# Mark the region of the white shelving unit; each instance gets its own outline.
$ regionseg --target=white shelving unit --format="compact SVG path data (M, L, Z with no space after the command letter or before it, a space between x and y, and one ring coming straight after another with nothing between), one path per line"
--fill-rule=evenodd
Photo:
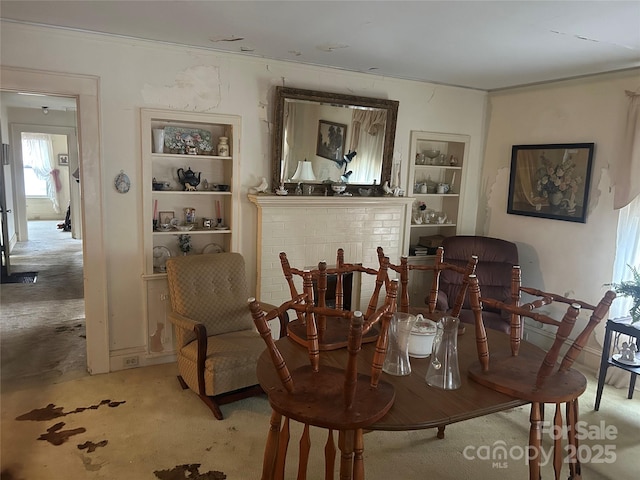
M409 196L414 198L414 202L423 202L429 210L446 213L446 220L442 223L419 223L412 217L408 227L409 249L418 243L421 236L439 235L450 236L457 233L461 202L461 196L464 191L464 167L467 162L469 139L467 135L448 134L416 131L412 131L411 137L410 160L408 186ZM438 156L432 160L425 157L425 162L434 162L430 164L417 164L419 155L423 155L428 150L438 150L444 161ZM449 184L449 191L445 193L438 193L431 188L437 188L438 184ZM430 193L423 193L421 186L426 184ZM453 164L451 160L452 156L455 160ZM405 253L410 254L408 249Z
M178 242L179 235L190 234L192 249L189 255L201 254L205 248L210 250L218 247L224 251L238 251L239 239L237 232L239 225L239 162L241 121L239 116L198 113L153 109L140 109L141 135L143 227L145 300L145 313L147 320L147 358L174 354L172 327L166 318L166 313L170 307L165 273L154 264L154 250L165 250L157 247L166 247L172 256L182 255ZM162 152L153 151L153 129L165 129L172 126L181 131L206 132L211 135L212 152L204 152L199 148L194 155L170 149L166 144ZM172 212L179 224L186 224L186 209L195 209L194 229L185 232L174 229L165 232L154 228L154 220L158 220L160 212ZM200 176L200 182L195 191L184 191L178 175L178 169L191 170ZM229 156L214 155L219 137L228 137ZM203 220L221 218L223 228L205 227ZM169 190L153 190L152 185L154 179L158 182L169 182ZM228 185L228 191L213 190L213 185Z
M426 264L433 262L433 255L414 256L414 247L420 242L420 237L437 235L450 236L458 234L465 179L465 167L468 163L470 137L466 135L416 131L411 131L411 137L409 174L407 189L408 195L414 199L414 205L423 202L427 209L447 214L444 223L424 223L417 223L413 214L407 221L404 254L409 256L409 263ZM431 280L423 271L418 274L414 274L410 280L410 299L412 305L423 305ZM423 154L429 150L439 150L441 156L431 159ZM437 184L448 184L450 189L447 193L437 193ZM427 193L420 187L425 184L429 187Z

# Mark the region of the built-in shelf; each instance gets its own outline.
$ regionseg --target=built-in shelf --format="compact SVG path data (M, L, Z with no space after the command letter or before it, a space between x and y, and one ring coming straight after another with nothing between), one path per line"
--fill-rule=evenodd
M142 178L143 236L145 260L142 278L145 285L144 313L146 318L148 347L147 351L149 358L173 353L173 329L166 316L170 307L166 274L162 268L167 255L174 256L182 255L178 240L179 235L190 235L192 249L187 255L197 255L205 251L238 251L240 239L237 233L239 225L239 161L241 122L239 116L154 109L140 109ZM209 147L215 149L219 137L228 137L230 156L201 155L203 142L199 143L197 154L167 153L168 149L176 151L168 142L161 146L153 144L153 130L162 130L167 132L169 128L178 129L182 135L199 135L207 140ZM194 229L186 231L173 229L168 231L154 230L154 223L158 224L161 211L164 217L174 217L179 225L187 223L187 213L195 210ZM200 179L195 191L185 191L178 174L179 169L196 172ZM169 190L153 190L153 180L160 182L168 182ZM221 218L225 229L208 228ZM218 185L225 185L224 191L214 190Z

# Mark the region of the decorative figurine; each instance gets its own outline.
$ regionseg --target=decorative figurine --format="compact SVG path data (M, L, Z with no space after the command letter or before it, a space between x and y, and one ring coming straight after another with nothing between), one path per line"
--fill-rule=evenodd
M201 173L199 171L197 174L189 167L186 171L182 168L177 169L177 175L180 183L184 185L184 190L194 190L199 185ZM188 188L187 185L194 187L193 189Z
M249 188L249 193L254 194L267 192L268 188L268 183L265 177L262 177L261 182L258 186Z
M182 234L178 236L178 241L179 247L184 256L185 255L192 250L191 240L191 236L187 234Z

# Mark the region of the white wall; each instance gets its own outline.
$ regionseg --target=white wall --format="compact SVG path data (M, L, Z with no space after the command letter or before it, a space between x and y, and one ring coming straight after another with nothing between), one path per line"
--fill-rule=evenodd
M611 170L619 154L628 102L625 90L637 90L640 86L640 68L632 71L598 76L490 94L490 116L483 171L478 223L480 231L486 235L514 241L518 245L524 285L562 294L566 293L591 303L597 302L606 290L605 284L611 281L616 242L617 212L613 210L613 192L611 182ZM574 143L595 142L595 149L586 224L506 214L511 152L511 146L522 144ZM598 345L591 341L590 346L597 349ZM599 332L604 331L604 325L600 325Z
M257 185L261 176L270 178L271 162L270 158L272 103L274 87L279 85L398 100L400 104L396 136L396 155L403 160L402 177L406 180L410 130L421 130L471 135L469 178L479 178L483 146L486 92L414 82L202 50L3 22L0 32L0 56L3 65L49 71L99 76L100 80L101 138L105 200L104 230L109 269L107 273L110 344L111 352L142 346L146 344L144 321L142 317L142 275L143 259L141 233L142 210L140 186L140 144L139 107L151 107L232 114L242 116L241 163L242 202L241 209L241 253L246 257L250 278L256 274L256 207L245 198L248 187ZM118 194L113 187L113 180L122 169L130 176L132 187L128 194ZM476 198L477 189L471 188L470 198ZM474 225L469 225L466 233L474 233Z

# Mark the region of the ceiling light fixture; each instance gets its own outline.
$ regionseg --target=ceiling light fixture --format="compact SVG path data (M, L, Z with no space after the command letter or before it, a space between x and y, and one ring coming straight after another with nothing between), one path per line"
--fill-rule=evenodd
M41 109L42 109L42 113L45 115L47 115L49 112L49 107L47 106L42 106Z

